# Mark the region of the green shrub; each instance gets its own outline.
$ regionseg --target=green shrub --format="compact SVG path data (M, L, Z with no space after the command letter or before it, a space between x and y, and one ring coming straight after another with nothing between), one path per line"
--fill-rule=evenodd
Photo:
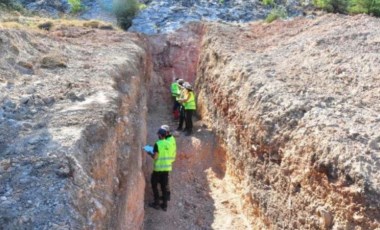
M82 9L83 11L83 6L81 2L81 0L68 0L68 1L71 6L71 12L73 13L77 13L81 11Z
M326 11L328 12L339 13L347 13L348 3L349 0L313 0L313 3L315 7Z
M348 11L353 14L358 14L363 13L370 14L376 16L380 16L380 0L351 0L349 9Z
M266 18L265 21L269 23L270 23L280 18L283 18L281 19L287 18L287 12L285 8L283 7L275 7L269 14Z
M116 16L118 24L122 29L126 30L132 25L132 21L133 19L137 14L141 6L137 0L114 0L113 9L114 12Z
M147 8L147 5L143 4L144 3L139 3L139 7L138 5L139 10L143 10Z
M8 6L12 5L14 1L10 0L0 0L0 4L6 6Z
M262 0L263 5L270 6L271 6L275 5L274 0Z
M0 0L0 9L3 8L3 9L14 10L22 12L24 11L24 9L21 4L16 1L12 0Z

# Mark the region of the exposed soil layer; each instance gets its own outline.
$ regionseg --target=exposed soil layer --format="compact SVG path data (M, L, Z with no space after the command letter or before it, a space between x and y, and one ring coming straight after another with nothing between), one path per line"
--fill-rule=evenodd
M203 121L223 140L227 155L226 174L235 178L240 198L246 206L247 217L252 225L260 229L330 229L375 229L380 227L380 198L379 150L380 106L378 102L380 97L379 58L379 19L363 16L352 17L336 15L328 15L315 19L297 19L290 21L277 21L271 24L255 23L237 26L208 24L205 28L196 82L196 90L198 97L198 111Z

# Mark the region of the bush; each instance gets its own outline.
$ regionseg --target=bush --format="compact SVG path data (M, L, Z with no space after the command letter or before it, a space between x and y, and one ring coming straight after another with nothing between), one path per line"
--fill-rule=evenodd
M81 2L81 0L68 0L68 1L71 6L71 12L73 13L77 13L81 11L82 9L83 11L83 6Z
M21 4L16 1L12 0L0 0L0 8L9 9L19 11L24 11L24 9Z
M349 12L353 14L357 14L364 13L373 15L379 17L380 15L380 0L351 0L351 3L349 8Z
M337 13L347 13L348 4L348 0L313 0L313 3L315 7L326 11L328 12Z
M283 18L281 19L287 18L287 12L285 8L283 7L275 7L269 14L266 18L265 21L269 23L270 23L280 18Z
M0 4L2 5L9 6L13 4L13 1L11 0L0 0Z
M267 6L271 6L275 5L274 0L262 0L263 5Z
M114 0L113 10L116 16L118 24L122 29L126 30L132 25L132 21L133 19L137 14L140 8L140 3L136 0Z

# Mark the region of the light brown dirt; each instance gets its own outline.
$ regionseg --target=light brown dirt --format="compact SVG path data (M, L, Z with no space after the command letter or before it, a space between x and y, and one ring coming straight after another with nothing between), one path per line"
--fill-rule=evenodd
M205 27L196 83L198 95L198 110L204 122L214 129L225 145L227 155L226 174L235 179L241 199L246 205L247 217L255 228L266 229L375 229L380 227L380 205L378 197L380 193L379 154L379 105L380 89L379 72L379 19L361 15L353 17L338 15L327 15L313 19L300 18L287 21L279 21L269 24L258 22L240 26L212 24Z
M50 31L46 31L27 28L21 29L0 29L0 198L0 228L9 229L123 229L126 224L139 228L143 219L143 197L144 183L141 162L140 148L145 139L146 84L149 80L149 61L143 39L137 35L113 30L103 30L63 24L54 21L54 28Z
M150 174L152 170L152 160L148 155L145 161L147 171L146 176L147 185L145 199L145 216L144 229L150 230L173 229L250 229L250 225L243 213L243 204L239 199L234 190L234 186L229 178L225 173L225 154L214 134L202 125L200 120L194 124L196 132L190 137L185 136L182 132L174 132L177 142L177 158L170 175L171 199L169 203L167 212L150 208L147 204L152 201L153 196L150 184ZM148 113L148 144L149 142L152 146L157 139L156 131L163 124L169 124L174 131L178 123L171 121L170 107L166 106L166 101L161 98L155 101L155 105L150 105Z

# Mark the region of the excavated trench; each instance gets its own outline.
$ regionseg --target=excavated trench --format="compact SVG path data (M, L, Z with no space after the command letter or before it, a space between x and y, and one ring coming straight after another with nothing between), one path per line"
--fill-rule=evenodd
M349 20L334 16L328 16L312 21L299 19L288 22L278 22L268 25L255 24L242 26L219 24L190 24L175 33L148 37L114 31L97 31L90 29L61 28L46 37L45 43L33 41L34 34L9 31L1 38L6 55L13 58L15 66L24 63L16 58L41 55L41 62L31 66L39 70L40 81L37 85L15 74L15 83L8 85L9 108L4 109L8 122L1 123L3 130L12 130L10 124L17 124L17 119L30 121L29 125L19 124L19 133L9 131L7 143L2 142L1 179L6 185L1 191L1 203L5 208L0 210L0 223L7 228L16 229L22 226L36 226L42 229L66 228L103 229L364 229L380 228L378 159L377 155L380 143L377 133L379 126L377 114L378 107L378 75L368 68L367 78L343 79L323 74L333 70L344 76L343 66L356 66L356 59L332 61L315 57L319 55L357 57L356 50L343 49L338 53L332 53L344 38L354 47L366 46L362 50L379 49L378 42L364 44L356 37L367 36L369 41L377 41L378 35L357 24L359 20ZM189 137L176 132L178 151L170 181L172 195L167 212L146 207L152 198L150 180L152 161L141 149L145 144L154 144L158 127L166 123L174 130L176 126L171 117L170 84L176 76L194 84L197 97L197 113L193 135ZM71 58L64 69L58 69L63 65L39 68L45 58L53 59L52 65L57 65L55 58L65 55ZM20 92L26 92L31 85L39 92L20 102ZM347 23L343 30L330 36L331 21L337 26ZM12 40L14 47L23 47L24 43L31 43L30 54L21 49L9 49ZM362 56L375 69L377 62L363 51ZM365 102L372 106L364 115L360 106ZM43 92L54 95L57 101L49 102ZM20 108L35 111L24 118ZM357 93L349 99L345 93L355 88ZM376 27L376 21L366 18L372 29ZM303 27L314 30L304 35ZM351 70L359 76L360 68ZM20 210L26 210L22 216L17 216ZM12 154L18 155L10 160L6 159ZM61 48L64 40L67 48ZM47 52L55 55L46 57ZM323 80L315 81L316 76ZM11 100L17 101L18 107Z
M203 92L196 74L200 73L199 67L201 54L208 47L202 43L205 30L204 25L195 23L189 25L170 35L151 36L149 40L153 61L153 73L149 87L150 91L148 102L148 135L147 142L152 145L157 139L156 130L163 124L169 124L177 141L177 158L170 176L170 183L172 196L167 212L160 211L147 207L147 203L152 202L152 192L150 184L150 174L152 170L152 161L148 156L145 160L145 177L146 183L144 229L167 229L171 230L182 229L254 229L254 218L251 217L250 200L245 200L248 192L240 183L239 178L235 174L234 166L226 152L227 146L226 140L218 136L222 130L213 126L212 116L206 116L208 104L203 102L208 102L206 98L197 97L199 114L195 118L194 136L186 137L183 133L174 131L178 124L172 120L171 109L171 99L168 89L174 78L181 78L197 86L194 92ZM205 64L214 65L208 60L203 60ZM213 81L206 84L213 85Z
M162 35L149 37L153 59L153 71L152 81L149 87L151 90L148 102L148 143L152 144L157 140L156 131L163 123L170 126L177 141L177 158L170 176L171 198L167 212L157 210L147 207L147 203L152 202L152 192L150 184L150 174L152 170L152 160L148 156L145 161L145 177L147 182L145 192L145 214L144 229L227 229L250 229L251 225L244 215L244 206L233 183L233 179L226 174L226 155L223 142L215 135L215 131L209 128L199 117L195 117L194 135L187 137L181 132L174 131L179 123L172 121L170 93L168 89L173 79L178 77L195 85L202 37L204 33L202 24L192 24L170 35Z
M335 89L329 88L331 78L322 73L341 68L341 64L328 59L315 59L315 54L330 55L332 43L339 46L329 34L331 19L337 26L345 23L348 29L354 21L348 21L335 17L325 17L318 20L310 34L315 36L311 39L298 28L308 27L313 21L299 19L289 22L279 22L269 25L256 24L241 26L217 24L191 24L173 34L149 38L153 58L152 95L149 102L148 141L152 144L156 138L154 133L161 124L168 124L175 130L176 124L171 122L168 86L175 77L183 78L196 86L198 119L195 124L196 132L191 138L177 132L178 157L171 175L171 187L174 195L167 212L145 208L144 229L367 229L379 228L378 175L374 174L376 167L376 144L378 139L370 122L376 114L372 111L366 115L344 94L353 88L370 81L373 87L369 88L371 95L378 95L375 89L378 83L373 73L365 80L360 78L345 84L334 83ZM352 127L368 135L369 142L351 138ZM359 114L366 117L367 122L352 124ZM150 187L147 183L145 201L149 202L152 198ZM347 114L348 108L352 109L345 123L337 114ZM357 51L341 50L341 55L350 56ZM368 100L377 108L375 96ZM354 38L348 41L360 46ZM146 159L145 165L152 165L150 159ZM348 37L335 31L335 36ZM355 30L344 33L362 34ZM146 182L151 170L147 167ZM335 103L330 100L340 100L343 104ZM320 77L322 81L315 81L315 76ZM364 90L360 96L368 97ZM347 61L351 66L356 61ZM352 70L360 73L360 68ZM319 70L325 65L326 70ZM315 40L324 42L316 44Z

